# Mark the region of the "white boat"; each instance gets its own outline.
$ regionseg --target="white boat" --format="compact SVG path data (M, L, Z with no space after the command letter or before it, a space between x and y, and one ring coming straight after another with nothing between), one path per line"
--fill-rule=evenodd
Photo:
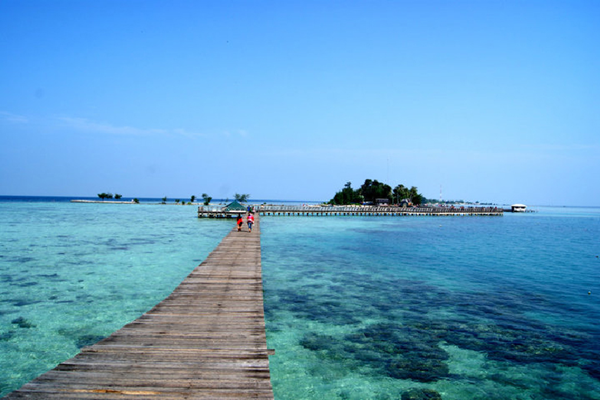
M527 206L522 204L514 204L510 206L512 207L511 208L512 212L526 212L526 210Z

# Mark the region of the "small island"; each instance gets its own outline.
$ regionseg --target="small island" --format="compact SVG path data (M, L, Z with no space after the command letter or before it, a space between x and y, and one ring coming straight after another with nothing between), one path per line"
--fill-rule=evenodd
M397 185L394 189L389 185L376 180L366 179L362 186L356 190L351 187L351 182L347 182L342 190L337 192L328 204L335 205L384 205L406 205L410 206L423 204L426 200L424 196L418 192L417 188L413 185L410 189L401 184Z

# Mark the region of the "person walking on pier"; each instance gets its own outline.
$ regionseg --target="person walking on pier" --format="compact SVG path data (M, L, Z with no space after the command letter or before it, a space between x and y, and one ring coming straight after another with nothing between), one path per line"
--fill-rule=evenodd
M254 217L252 212L251 211L248 215L247 219L248 229L249 227L249 232L252 232L252 226L254 222Z
M241 215L242 214L238 214L237 220L238 232L240 232L242 228L243 223L243 219Z

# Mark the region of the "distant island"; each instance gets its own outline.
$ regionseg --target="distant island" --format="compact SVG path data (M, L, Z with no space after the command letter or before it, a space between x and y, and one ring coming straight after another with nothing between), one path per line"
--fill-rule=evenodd
M423 195L418 192L417 187L413 186L410 189L402 184L399 184L393 188L389 185L377 180L366 179L359 189L352 189L351 182L347 182L342 190L338 191L329 202L329 204L336 205L367 204L402 204L419 205L424 203L426 199Z
M137 198L132 198L128 201L119 201L124 197L120 194L115 194L103 192L96 194L101 201L91 200L71 200L71 202L82 203L94 203L117 204L139 204L140 200ZM173 199L173 204L190 205L195 205L200 204L195 202L198 198L193 194L188 201L177 198L178 199ZM250 198L250 194L241 194L235 193L234 197L238 202L243 203L247 202ZM202 197L203 205L208 206L213 199L212 197L203 192ZM169 199L167 196L160 198L160 204L166 204ZM229 199L225 199L225 203L229 203ZM107 198L110 201L106 201Z
M409 188L400 183L393 188L389 185L377 180L366 179L364 183L357 189L352 188L351 182L347 182L341 190L336 192L334 197L327 203L333 205L349 205L358 204L363 205L390 204L412 206L427 204L454 205L475 205L482 206L495 204L491 203L470 202L462 200L449 200L443 201L432 199L428 199L420 193L418 191L417 187L413 186Z

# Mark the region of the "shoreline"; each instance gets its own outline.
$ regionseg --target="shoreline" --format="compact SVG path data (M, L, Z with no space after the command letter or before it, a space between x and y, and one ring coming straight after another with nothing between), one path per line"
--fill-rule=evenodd
M112 204L142 204L140 203L136 203L132 201L114 201L94 200L77 200L73 199L75 200L70 200L70 202L75 203L91 203Z
M110 200L106 201L100 200L84 200L73 199L69 201L72 203L80 203L103 204L134 204L141 205L139 204L150 205L154 204L159 205L179 205L177 206L186 205L195 205L197 206L202 204L200 203L190 203L192 204L184 203L178 203L170 202L172 203L152 202L141 202L141 201L137 203L132 201L118 201Z

